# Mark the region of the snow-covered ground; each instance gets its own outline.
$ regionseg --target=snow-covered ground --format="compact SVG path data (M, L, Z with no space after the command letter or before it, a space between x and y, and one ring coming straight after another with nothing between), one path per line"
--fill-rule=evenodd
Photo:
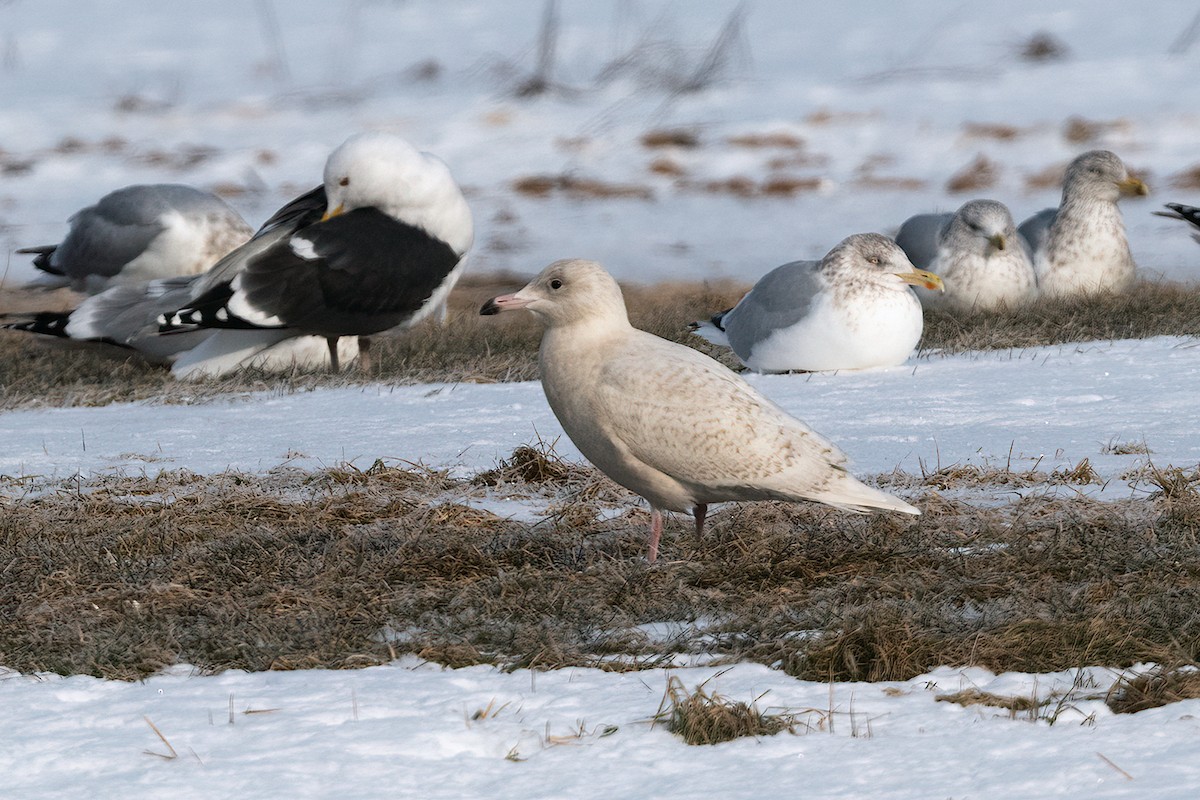
M1119 476L1146 464L1187 467L1200 461L1200 433L1194 424L1196 396L1200 396L1200 344L1188 338L1162 338L917 358L895 368L803 376L746 374L747 378L778 403L844 448L858 474L874 475L898 469L916 475L967 463L1017 471L1070 469L1086 458L1108 483L1080 489L1110 498L1130 496L1132 490ZM376 460L419 463L468 475L490 468L520 445L552 441L561 458L582 459L549 409L538 383L352 387L296 393L247 394L196 405L115 404L100 408L60 408L0 413L0 474L58 478L115 471L150 475L177 467L208 474L230 470L261 473L281 466L316 469L347 463L366 469ZM1150 454L1109 452L1118 445L1145 445ZM24 491L19 483L4 491Z
M503 673L484 666L448 671L407 658L391 665L350 672L303 671L194 677L184 667L139 683L114 683L87 677L7 677L0 684L6 715L0 750L0 790L7 797L213 798L576 798L580 800L642 797L969 798L1156 798L1195 798L1200 779L1194 740L1200 732L1200 699L1128 715L1112 715L1102 700L1117 674L1100 669L1038 676L941 669L904 683L824 684L798 681L759 665L671 670L689 691L696 686L771 713L797 713L798 733L689 747L653 721L668 685L663 670L618 675L590 669ZM1049 701L1036 712L1016 712L935 700L968 689Z
M767 0L745 5L740 29L703 90L681 94L677 87L698 73L736 2L560 0L551 93L521 100L514 92L536 69L543 0L514 2L341 0L323 3L225 0L165 5L147 0L0 4L0 243L12 247L57 240L69 213L126 183L170 180L222 188L255 225L291 196L319 182L323 158L348 134L364 128L387 128L442 156L469 191L479 230L473 268L533 272L561 256L596 257L622 278L758 276L787 259L818 257L851 232L893 229L914 212L952 209L979 194L1005 201L1019 219L1058 201L1054 185L1030 188L1028 180L1094 146L1112 148L1149 179L1153 195L1124 205L1134 252L1147 270L1185 279L1198 276L1195 246L1181 225L1149 214L1167 200L1200 203L1200 183L1171 184L1200 161L1200 92L1194 79L1200 47L1180 38L1198 9L1190 1L1172 0L1148 6L1116 0L1011 0L1003 8L919 0L885 3L862 0L813 5ZM538 199L513 193L514 180L544 174L591 178L648 189L653 199ZM770 176L820 181L818 189L750 200L693 187L740 176L759 184ZM981 191L947 192L947 180L981 154L996 166L995 184ZM1067 49L1060 60L1033 63L1016 55L1038 33L1050 34ZM701 146L647 149L641 135L664 128L694 131ZM731 136L775 133L797 138L802 147L748 147L729 143ZM1095 138L1073 141L1065 136L1069 119L1097 122ZM26 256L7 264L11 280L31 275ZM662 158L683 172L678 177L649 171ZM1001 134L970 126L1011 126Z
M514 90L534 72L542 0L152 3L148 0L47 3L0 2L0 242L7 249L57 240L70 212L129 182L178 181L222 189L254 224L319 179L325 154L353 131L388 128L443 156L468 190L479 228L473 269L530 272L561 256L597 257L624 279L756 277L787 259L818 256L850 232L889 229L916 211L953 208L977 195L1006 201L1018 218L1057 201L1057 189L1029 181L1090 147L1111 147L1148 178L1155 194L1124 206L1134 252L1145 269L1188 280L1200 276L1200 253L1181 225L1149 214L1165 200L1200 203L1200 186L1182 175L1200 161L1199 44L1186 38L1196 4L1017 0L1000 5L922 2L812 4L764 0L745 6L742 26L701 92L675 91L697 71L736 4L560 0L553 92L521 100ZM191 675L185 667L140 683L8 674L0 677L0 798L99 797L716 797L1195 798L1200 779L1194 751L1200 700L1118 717L1096 699L1115 679L1104 671L1023 677L943 668L902 684L815 685L757 665L673 670L682 683L799 714L812 731L691 748L650 722L667 687L664 671L620 675L586 670L502 673L482 666L454 672L408 660L358 671ZM921 359L901 368L837 375L752 377L765 392L845 448L860 475L971 463L1049 471L1089 460L1107 482L1078 490L1112 498L1138 493L1122 476L1148 463L1192 468L1200 459L1200 349L1190 339L1169 338ZM523 444L560 435L536 384L359 388L250 395L192 405L123 404L94 409L47 409L0 413L0 475L14 477L189 469L200 473L410 460L472 474ZM564 174L636 187L649 199L535 198L512 190L521 177ZM934 701L937 694L969 687L1010 695L1053 697L1042 718ZM817 181L791 196L741 198L703 185L734 178L760 185L770 177ZM981 154L996 166L993 186L952 194L946 181ZM1065 44L1064 58L1036 64L1015 54L1040 31ZM670 128L694 132L698 147L646 148L642 135ZM1072 141L1065 135L1071 117L1097 123L1093 139ZM25 257L9 255L5 279L19 283L33 274ZM781 134L775 145L748 147L731 136ZM1112 454L1118 444L1145 444L1150 454ZM579 456L564 437L555 446L565 459ZM10 496L31 483L5 481Z

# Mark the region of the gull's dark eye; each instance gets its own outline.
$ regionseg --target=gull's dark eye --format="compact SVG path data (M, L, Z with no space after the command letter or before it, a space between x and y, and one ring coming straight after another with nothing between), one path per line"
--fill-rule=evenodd
M556 290L560 289L563 284L561 280L557 279L552 279L549 284L551 289Z
M870 264L878 265L881 263L881 259L877 256L872 256L867 259Z
M344 177L340 179L339 184L340 186L344 187L349 185L350 181L349 177Z

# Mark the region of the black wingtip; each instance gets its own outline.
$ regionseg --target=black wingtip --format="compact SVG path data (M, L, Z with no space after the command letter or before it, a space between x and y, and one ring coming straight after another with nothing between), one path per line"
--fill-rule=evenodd
M481 308L479 314L486 316L494 315L498 314L501 310L500 306L495 301L495 297L486 301Z

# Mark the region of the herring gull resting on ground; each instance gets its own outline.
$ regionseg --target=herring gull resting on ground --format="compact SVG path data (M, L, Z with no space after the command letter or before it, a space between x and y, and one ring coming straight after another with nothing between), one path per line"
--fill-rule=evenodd
M899 365L910 356L924 329L921 304L908 286L920 285L932 290L942 288L941 279L929 272L914 268L903 252L890 238L869 233L852 235L833 248L821 261L798 261L783 265L766 274L734 308L713 316L710 322L693 323L692 330L715 344L728 346L753 371L768 372L840 370Z
M918 286L916 293L926 307L958 311L989 310L1004 307L1014 309L1032 300L1037 295L1036 279L1030 256L1007 207L996 201L979 199L967 202L954 213L916 215L905 221L896 236L896 241L916 267L936 273L944 282L945 292L933 292Z
M884 509L917 515L915 507L858 481L846 469L846 456L833 444L779 407L727 368L698 351L635 328L629 322L621 290L614 279L595 262L574 260L555 262L517 293L492 298L480 311L487 315L525 307L545 324L538 358L542 382L549 405L572 441L589 461L619 484L647 499L651 507L651 528L646 560L655 561L662 529L662 511L694 512L697 535L702 535L708 503L751 500L816 501L847 510Z
M1117 202L1120 196L1148 195L1147 184L1130 175L1120 158L1107 150L1085 152L1070 163L1064 177L1062 199L1058 209L1045 209L1022 223L1019 230L1031 249L1040 295L1054 297L1083 296L1103 292L1119 292L1131 286L1136 278L1136 264L1129 247L1121 214Z
M115 285L139 284L154 279L201 273L251 237L252 230L237 212L214 194L179 184L130 185L107 194L95 204L77 212L69 218L70 229L60 244L18 249L17 253L36 254L33 265L43 272L32 285L41 288L69 287L92 295Z
M338 370L336 343L341 336L363 337L416 323L440 307L460 275L473 239L473 224L467 203L445 164L432 155L418 151L400 137L382 132L353 135L330 155L325 168L324 184L283 207L249 242L225 258L238 262L227 278L177 311L163 315L158 326L164 335L204 328L282 333L288 336L315 335L327 339L332 369ZM205 358L220 357L222 343L215 336L205 341ZM175 367L191 368L182 358Z

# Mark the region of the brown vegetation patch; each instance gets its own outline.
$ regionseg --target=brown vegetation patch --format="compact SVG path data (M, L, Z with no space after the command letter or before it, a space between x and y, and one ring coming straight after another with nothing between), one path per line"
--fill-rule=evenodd
M1090 120L1077 116L1071 116L1064 125L1063 136L1067 141L1076 144L1085 144L1093 142L1108 133L1114 131L1125 131L1131 127L1131 123L1126 119L1106 120Z
M689 745L710 745L748 736L771 736L785 730L794 732L795 720L791 715L766 713L759 708L756 702L733 701L713 692L706 692L702 684L689 693L679 679L671 676L661 708L655 718L656 722L665 722L669 731L679 736Z
M545 198L556 193L561 193L571 199L579 200L596 199L635 199L648 200L653 199L653 191L648 187L639 185L612 183L596 179L563 174L529 176L516 179L512 185L513 190L519 194L541 198Z
M779 170L795 168L806 168L812 169L828 167L831 158L823 154L816 154L804 151L796 151L774 156L767 160L766 164L769 170Z
M965 123L964 132L967 137L973 139L986 139L1002 141L1011 141L1016 139L1024 132L1019 128L1010 124L998 123Z
M1200 336L1200 290L1196 286L1166 282L1142 281L1128 292L1070 299L1040 298L1029 306L1014 310L963 313L926 310L922 349L951 353L1002 348L1020 348L1059 343L1169 336Z
M1183 700L1200 698L1200 672L1194 663L1179 667L1159 666L1139 675L1119 681L1109 693L1106 702L1114 713L1133 713Z
M968 689L959 692L935 696L935 700L941 702L948 702L964 706L981 705L1005 709L1013 713L1033 711L1040 707L1041 703L1036 697L1030 696L1021 697L1017 696L1004 696L975 689Z
M1024 182L1028 192L1061 187L1067 165L1064 163L1051 165L1037 172L1024 175Z
M805 143L803 139L789 132L780 131L768 133L749 133L730 136L726 140L730 145L747 148L775 148L798 149L803 147Z
M1195 190L1200 189L1200 164L1195 164L1174 174L1169 178L1168 183L1172 189L1181 190Z
M682 190L714 194L728 194L747 199L755 198L788 197L801 192L817 191L825 185L825 181L818 177L780 176L770 176L759 182L743 174L715 180L703 181L681 181L678 185Z
M976 192L988 189L995 185L999 176L999 166L993 161L980 153L973 161L952 175L947 182L946 190L951 193Z
M679 162L669 158L664 157L660 157L651 162L647 169L655 174L671 177L679 177L686 174L686 170Z
M444 327L431 320L412 329L374 339L375 368L367 375L352 367L338 376L324 373L273 375L250 371L197 383L178 384L164 369L147 363L131 351L101 344L66 345L64 340L0 330L0 410L23 407L101 405L119 401L147 400L169 403L193 403L238 392L268 390L285 392L374 381L400 384L451 381L483 382L536 379L540 327L529 313L480 318L477 311L489 297L521 288L527 278L501 274L466 275L450 297L450 324ZM1200 290L1193 286L1162 282L1142 282L1131 292L1070 301L1043 299L1019 310L963 313L926 310L922 351L948 353L1166 335L1200 336ZM696 283L630 284L623 288L634 325L700 350L736 368L737 362L726 348L715 347L688 333L688 324L734 305L749 287L734 281ZM5 289L0 295L0 312L13 313L71 308L79 299L71 291L33 292Z
M640 137L641 144L647 148L661 148L666 147L695 148L700 146L700 138L697 132L692 129L661 129L648 131Z
M592 490L591 468L557 462L539 445L506 459L504 481L451 478L442 472L382 463L320 471L200 476L185 472L47 483L31 479L11 488L0 513L0 662L20 670L137 678L178 662L204 669L358 668L410 653L451 665L652 667L678 653L714 662L752 659L812 680L906 680L942 664L1040 672L1079 666L1194 662L1200 630L1194 609L1200 601L1200 507L1157 500L1105 503L1079 498L1028 498L984 508L917 498L924 516L853 515L810 504L732 504L716 509L704 540L696 540L688 519L671 519L663 536L663 559L651 568L642 559L648 515L642 510L599 521L596 498L619 508L632 498L609 483ZM690 726L706 731L716 717L753 722L755 707L677 688L677 706L698 715ZM479 505L504 495L556 506L553 515L533 524L498 517ZM666 640L644 632L645 624L675 620L691 623Z
M889 191L917 191L923 189L927 186L927 182L921 179L890 176L881 176L868 174L857 177L854 182L856 187Z
M809 192L818 190L824 186L824 179L812 177L775 176L765 179L761 186L761 194L769 196L791 196L801 192Z

